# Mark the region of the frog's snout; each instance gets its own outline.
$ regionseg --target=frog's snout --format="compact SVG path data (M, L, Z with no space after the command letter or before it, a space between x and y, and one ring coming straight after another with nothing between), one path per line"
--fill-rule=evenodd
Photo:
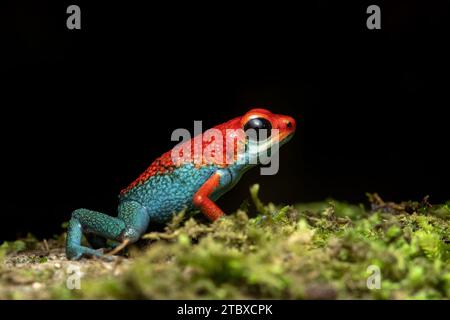
M283 115L280 120L279 122L280 130L284 132L289 135L294 133L296 129L296 123L295 119L289 116L285 116Z

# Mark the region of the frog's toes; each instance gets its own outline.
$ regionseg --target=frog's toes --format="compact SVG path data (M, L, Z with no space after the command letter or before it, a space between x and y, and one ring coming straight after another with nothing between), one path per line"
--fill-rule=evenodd
M102 249L94 249L78 245L72 245L67 247L66 251L66 255L69 260L78 260L82 258L83 256L103 258L110 261L109 256L104 255L104 250Z

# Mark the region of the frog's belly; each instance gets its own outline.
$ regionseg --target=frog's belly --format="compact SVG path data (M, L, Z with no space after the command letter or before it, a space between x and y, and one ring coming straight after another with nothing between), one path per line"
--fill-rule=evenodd
M153 176L144 183L131 190L126 194L125 198L136 200L147 208L151 221L164 222L169 221L173 215L184 209L190 210L193 206L192 201L193 196L198 190L217 168L213 166L206 166L196 169L193 165L189 164L177 168L171 172L166 174L158 175Z

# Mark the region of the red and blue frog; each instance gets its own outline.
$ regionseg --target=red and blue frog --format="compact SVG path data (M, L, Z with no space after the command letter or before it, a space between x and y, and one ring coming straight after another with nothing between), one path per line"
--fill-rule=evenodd
M151 222L169 222L174 215L183 210L192 211L199 210L212 221L222 217L224 213L215 202L222 195L232 188L247 170L259 164L259 156L284 144L292 138L296 128L296 122L292 117L271 113L268 109L251 109L244 115L212 128L222 133L223 139L212 138L205 132L184 143L189 143L190 155L177 157L187 150L182 144L176 147L176 152L170 151L157 158L139 177L120 193L117 217L86 209L78 209L73 212L68 229L66 251L67 259L76 260L86 256L106 257L101 249L107 247L107 240L111 240L115 243L133 243L139 239ZM81 246L83 233L92 247ZM202 150L208 149L209 153L195 152L199 145ZM231 149L227 141L234 141ZM256 136L247 133L256 131ZM259 136L258 131L266 131Z

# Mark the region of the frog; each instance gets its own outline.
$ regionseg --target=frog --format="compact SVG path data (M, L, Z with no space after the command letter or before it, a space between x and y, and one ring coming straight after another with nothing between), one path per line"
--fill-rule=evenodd
M279 147L287 143L293 136L296 130L296 121L289 115L275 114L265 108L253 108L241 116L234 118L182 142L153 161L147 169L125 188L120 191L116 217L98 211L82 208L73 211L68 226L66 242L66 257L70 260L78 260L84 257L111 258L111 252L118 253L117 249L138 241L152 223L169 223L176 214L183 211L192 212L201 212L212 222L224 216L224 211L215 203L221 196L233 188L248 170L263 163L260 159L262 154L273 156L278 152ZM90 246L82 245L83 234ZM105 254L107 248L113 249Z

